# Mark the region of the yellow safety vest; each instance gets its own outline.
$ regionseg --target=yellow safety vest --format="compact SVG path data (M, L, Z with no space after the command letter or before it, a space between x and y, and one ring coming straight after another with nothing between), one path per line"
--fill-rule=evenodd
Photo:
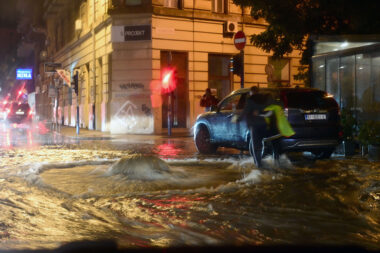
M295 134L295 133L286 117L285 118L284 112L282 107L278 105L269 105L263 110L266 111L272 111L274 114L276 118L277 127L279 131L279 132L282 136L289 137ZM268 125L270 123L270 119L269 118L265 118L265 119Z

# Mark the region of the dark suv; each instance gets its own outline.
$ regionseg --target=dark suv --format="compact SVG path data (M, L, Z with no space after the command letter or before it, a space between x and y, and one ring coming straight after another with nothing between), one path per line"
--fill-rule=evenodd
M6 122L13 125L17 125L17 127L24 127L22 126L28 127L29 125L32 121L32 112L30 107L28 103L22 102L12 102L7 106L6 110L6 114L5 118Z
M293 136L281 139L281 152L294 151L309 151L319 158L329 158L338 144L340 143L342 134L340 124L340 112L339 107L334 98L323 91L309 88L279 88L275 89L267 88L261 88L259 92L270 94L275 98L276 102L284 107L284 112L295 132ZM240 89L233 92L222 100L214 110L198 116L194 129L194 139L197 150L201 153L214 153L218 147L231 147L243 150L248 150L250 138L248 129L245 120L235 123L231 122L232 117L236 114L240 114L244 107L247 96L249 96L249 89Z

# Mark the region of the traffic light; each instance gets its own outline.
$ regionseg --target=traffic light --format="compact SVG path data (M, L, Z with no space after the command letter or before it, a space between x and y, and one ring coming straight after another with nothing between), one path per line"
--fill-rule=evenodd
M239 76L242 76L243 64L243 58L241 53L234 55L233 58L233 73Z
M77 96L79 95L79 86L78 77L78 73L75 73L75 75L73 77L74 90Z
M174 67L166 67L162 72L161 85L161 89L162 93L169 93L175 90L176 89L177 77L176 78L177 73Z

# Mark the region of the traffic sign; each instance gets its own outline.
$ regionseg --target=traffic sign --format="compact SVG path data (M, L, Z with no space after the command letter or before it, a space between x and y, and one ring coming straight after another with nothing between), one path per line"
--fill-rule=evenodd
M234 43L235 47L239 50L243 50L246 44L246 37L244 33L245 32L239 31L235 34L234 39Z

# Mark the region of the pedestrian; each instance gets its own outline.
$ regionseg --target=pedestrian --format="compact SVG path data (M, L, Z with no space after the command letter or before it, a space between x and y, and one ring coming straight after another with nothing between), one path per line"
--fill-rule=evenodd
M215 96L211 94L211 90L212 89L208 88L205 90L205 94L202 97L200 101L200 105L201 107L205 107L205 112L211 111L212 107L217 105L218 101L218 100Z
M272 152L273 159L277 167L279 164L279 156L281 152L281 146L280 142L283 137L289 137L295 134L295 133L284 114L283 108L280 104L276 102L270 94L268 94L268 98L267 105L264 110L264 114L267 125L267 132L266 136L264 140L266 142L270 145Z
M239 121L245 118L248 127L250 132L250 150L251 150L255 165L259 168L263 167L261 162L263 150L263 138L267 136L267 124L263 115L266 104L267 97L263 94L259 93L259 87L254 86L250 89L249 96L247 99L242 113L236 120Z

